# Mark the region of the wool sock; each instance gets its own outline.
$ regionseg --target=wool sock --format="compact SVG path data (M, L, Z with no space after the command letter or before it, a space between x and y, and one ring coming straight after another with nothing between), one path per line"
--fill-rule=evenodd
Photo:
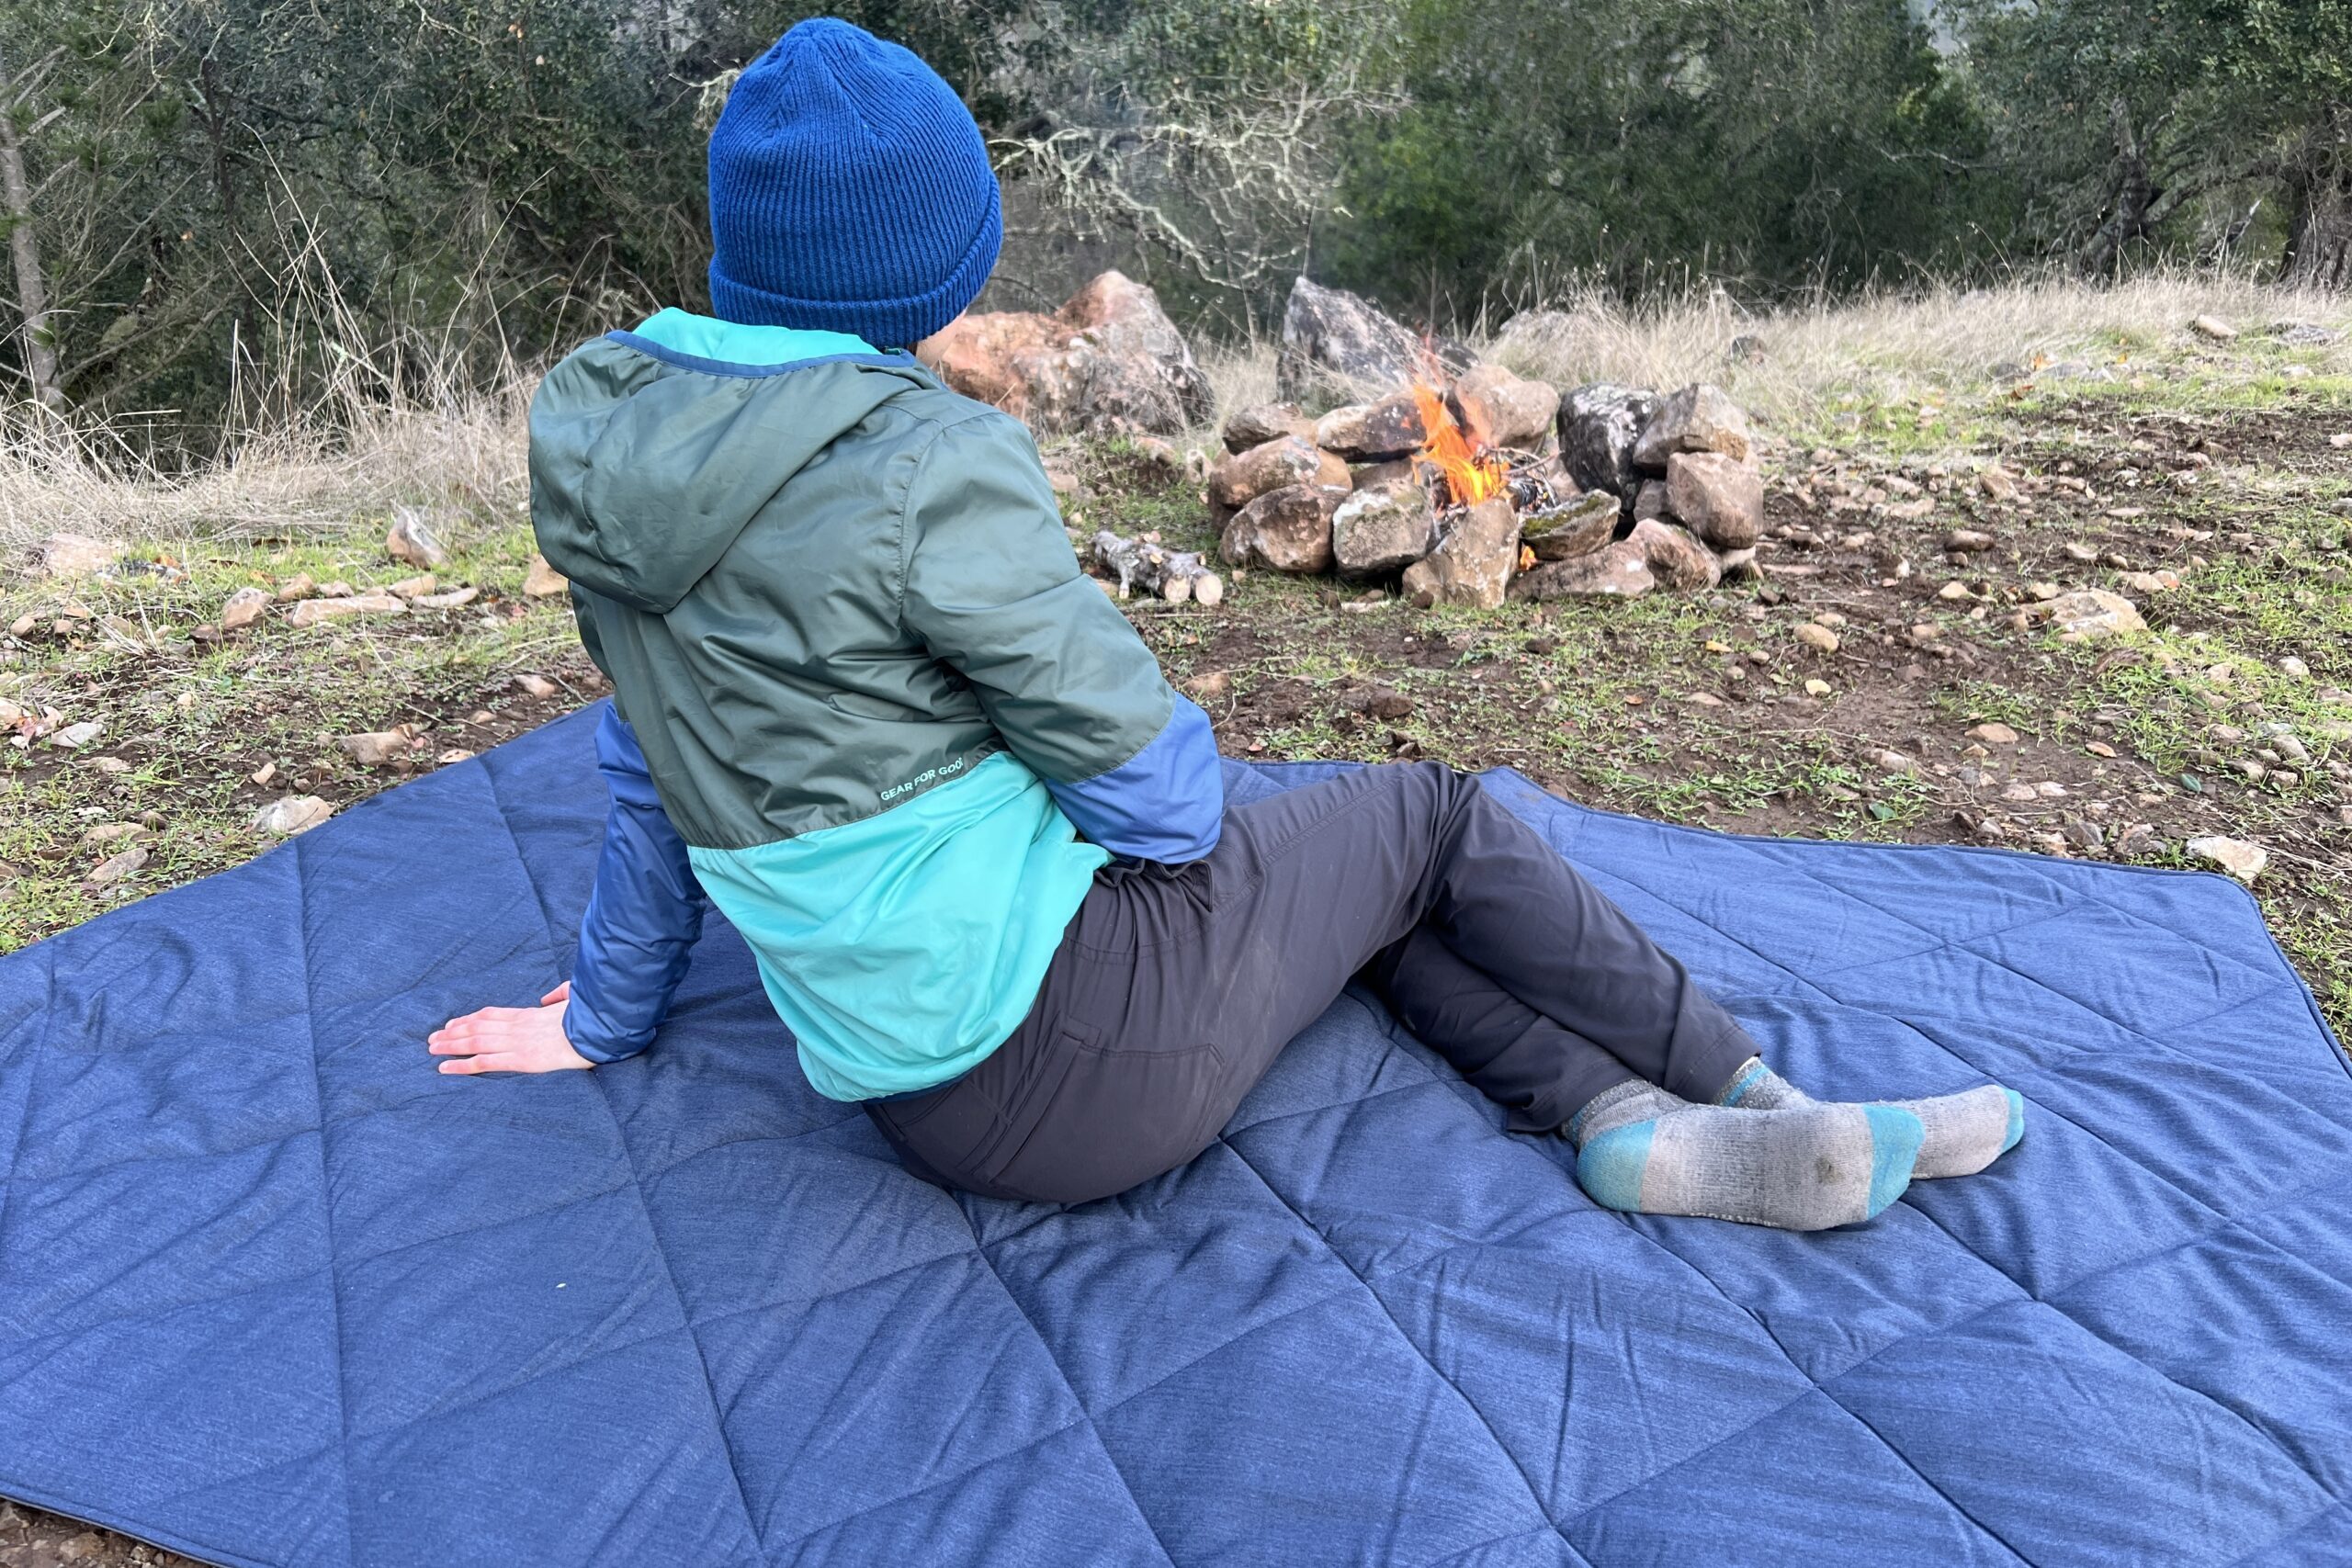
M1884 1102L1917 1115L1923 1124L1924 1137L1913 1173L1914 1179L1968 1176L1984 1168L2020 1140L2024 1130L2024 1102L2017 1091L1989 1084L1949 1095ZM1759 1057L1750 1057L1715 1099L1716 1105L1742 1110L1774 1111L1818 1103L1767 1066Z
M1769 1111L1693 1105L1653 1085L1636 1079L1605 1091L1582 1109L1563 1130L1577 1151L1577 1180L1587 1193L1602 1205L1625 1212L1713 1217L1803 1232L1851 1224L1875 1216L1905 1191L1924 1132L1917 1117L1894 1107L1813 1104Z

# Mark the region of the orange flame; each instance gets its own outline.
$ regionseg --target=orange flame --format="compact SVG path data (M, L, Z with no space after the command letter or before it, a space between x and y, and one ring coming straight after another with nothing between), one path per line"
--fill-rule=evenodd
M1506 468L1454 420L1444 400L1433 389L1416 381L1413 389L1427 434L1419 458L1437 467L1443 477L1452 503L1467 505L1501 492L1505 482Z

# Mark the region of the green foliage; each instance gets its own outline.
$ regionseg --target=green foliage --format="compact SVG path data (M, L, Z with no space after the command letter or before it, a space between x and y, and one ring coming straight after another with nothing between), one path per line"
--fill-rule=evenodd
M1577 272L1634 290L1667 272L1840 287L1913 267L1950 268L1983 248L2003 206L2000 184L1973 168L1984 139L1973 107L1901 0L1856 5L1823 0L1587 0L1566 8L1516 0L1416 0L1397 62L1413 106L1393 123L1366 128L1354 151L1340 200L1349 217L1333 258L1337 268L1442 316L1475 310L1487 291L1537 298Z
M1750 294L1982 272L2052 254L2106 274L2155 259L2223 255L2311 283L2352 285L2352 0L1946 0L1938 12L1957 34L1934 41L1909 0L852 0L831 8L929 58L966 96L994 146L1041 265L1127 266L1192 321L1267 321L1302 268L1435 322L1458 322L1596 281L1626 293L1719 278ZM337 397L372 399L495 375L657 305L704 303L703 141L733 73L819 3L802 0L12 0L0 9L0 107L25 144L30 214L0 210L0 235L30 226L66 401L95 416L139 412L159 443L204 453L213 433ZM0 397L21 396L23 333L0 319Z

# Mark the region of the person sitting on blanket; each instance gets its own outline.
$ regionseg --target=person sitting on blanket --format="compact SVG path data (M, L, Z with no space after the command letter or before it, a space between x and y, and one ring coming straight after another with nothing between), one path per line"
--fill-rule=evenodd
M1813 1230L1875 1216L1918 1178L1976 1172L2018 1140L2022 1101L1998 1086L1898 1104L1816 1103L1769 1070L1744 1029L1621 911L1471 778L1431 761L1370 767L1227 810L1209 717L1170 687L1135 629L1079 567L1031 437L1014 418L952 392L905 351L962 314L989 275L1002 238L1000 196L978 127L954 91L914 55L837 19L802 22L741 75L709 142L712 317L669 310L581 347L547 375L530 411L532 514L545 557L571 579L582 640L616 691L594 739L613 807L571 979L533 1008L490 1007L447 1023L429 1041L443 1073L535 1072L612 1063L647 1048L687 964L708 899L738 928L818 1093L862 1106L910 1172L947 1188L1064 1203L1114 1195L1200 1155L1282 1048L1359 976L1523 1132L1565 1134L1584 1190L1605 1206Z

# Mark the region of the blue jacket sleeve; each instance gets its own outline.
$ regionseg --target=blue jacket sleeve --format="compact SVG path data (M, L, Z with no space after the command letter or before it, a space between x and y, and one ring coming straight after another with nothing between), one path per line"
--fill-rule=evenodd
M1224 805L1222 772L1209 716L1180 694L1171 694L1173 705L1168 725L1128 761L1093 777L1068 784L1048 780L1046 786L1069 819L1089 840L1120 856L1171 863L1193 861L1207 855L1218 842Z
M595 734L598 762L612 797L605 839L578 943L564 1029L574 1049L594 1063L612 1062L644 1050L666 1012L701 929L707 899L689 864L686 846L660 805L643 754L629 726L608 706Z

